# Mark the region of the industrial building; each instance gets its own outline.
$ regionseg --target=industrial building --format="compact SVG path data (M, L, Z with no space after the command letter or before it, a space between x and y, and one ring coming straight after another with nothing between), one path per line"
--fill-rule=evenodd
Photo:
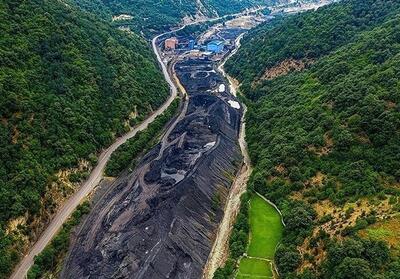
M195 40L189 40L188 48L191 50L193 50L195 46Z
M166 39L164 45L166 50L167 49L175 50L179 42L177 38L175 37L170 38Z
M223 52L224 47L224 43L221 41L216 40L209 42L207 45L207 51L213 52L215 53L219 53Z

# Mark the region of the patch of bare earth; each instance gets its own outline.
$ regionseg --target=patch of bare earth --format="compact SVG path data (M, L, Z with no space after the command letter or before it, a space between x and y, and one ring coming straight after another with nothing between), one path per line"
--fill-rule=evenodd
M368 136L365 132L362 132L357 135L356 136L357 141L362 144L371 144L371 142Z
M290 198L293 200L303 200L305 199L304 195L306 191L308 191L313 188L323 186L324 183L327 177L328 176L322 173L323 172L318 171L315 175L308 180L304 182L304 189L303 189L299 191L295 191L291 193Z
M396 108L397 104L396 103L391 101L387 101L386 103L386 107L389 109L393 109Z
M254 82L253 86L254 86L265 80L271 80L281 76L283 76L295 71L300 71L313 64L314 60L307 58L300 59L296 60L297 59L289 58L291 59L286 59L275 66L272 67L267 69L266 70L262 76L258 80Z
M327 176L321 172L319 170L314 176L305 183L305 185L316 186L322 186L323 183Z
M19 131L15 125L12 130L12 138L11 140L12 144L16 144L18 143L18 139L20 134Z
M283 174L285 171L286 170L283 164L281 164L277 166L276 165L275 169L278 173Z
M330 238L334 238L340 241L344 239L342 233L346 228L355 226L358 219L365 217L374 212L377 219L382 221L395 215L393 207L389 202L389 195L383 200L378 200L370 201L366 199L362 199L355 203L347 203L343 206L336 206L328 200L320 201L312 205L317 214L317 222L322 222L323 218L327 218L326 222L315 227L312 233L312 236L305 239L302 245L298 246L298 250L304 259L298 271L304 271L307 267L312 269L321 264L321 263L326 257L326 248L321 240L317 240L321 230Z
M128 14L119 14L121 15L116 15L112 17L112 21L120 21L129 20L133 19L133 16Z
M372 238L378 240L383 240L388 243L389 246L395 254L399 255L400 251L400 217L396 216L387 220L382 221L372 225L368 228L360 231L359 235L364 238Z
M320 147L316 147L312 145L308 146L308 151L309 151L316 154L316 155L320 157L323 156L328 155L331 151L334 145L334 144L333 140L328 132L324 134L324 146Z
M261 17L247 16L240 16L242 17L238 17L226 22L225 25L230 28L238 28L249 29L253 28L259 24L261 22L265 20Z

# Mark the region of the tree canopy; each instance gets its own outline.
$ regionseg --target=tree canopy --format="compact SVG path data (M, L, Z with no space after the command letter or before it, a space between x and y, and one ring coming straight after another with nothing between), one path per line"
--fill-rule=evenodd
M276 253L276 265L283 278L392 278L398 269L399 263L398 257L391 252L387 243L365 237L361 238L357 232L380 220L375 217L392 218L398 210L400 155L400 115L399 111L400 93L400 32L400 1L346 0L317 10L287 17L278 18L250 32L243 40L242 47L226 65L228 72L241 82L240 90L248 107L246 118L246 133L249 151L254 167L250 187L275 203L281 210L286 224L283 241ZM305 67L280 71L275 75L265 76L266 72L283 66L286 60L299 62L305 59L309 62ZM391 202L387 213L381 208L373 205ZM354 214L355 206L360 214ZM324 215L325 210L332 213Z
M41 200L45 193L51 191L52 182L57 179L54 175L60 170L76 167L80 160L94 161L99 150L110 144L115 137L127 131L130 125L142 119L155 108L161 105L168 95L168 90L149 45L136 34L120 32L99 17L82 11L71 3L60 1L9 1L0 2L0 31L2 35L0 42L0 224L0 279L10 271L11 263L15 262L21 252L18 245L21 235L11 235L6 232L9 220L28 215L28 226L34 215L43 214L44 205L54 202ZM30 235L29 228L21 229L22 235Z

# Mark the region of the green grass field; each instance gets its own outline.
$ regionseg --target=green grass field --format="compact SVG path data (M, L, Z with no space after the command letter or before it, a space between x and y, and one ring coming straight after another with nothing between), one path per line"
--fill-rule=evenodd
M236 277L237 279L258 278L272 278L273 276L271 269L271 265L269 261L251 258L244 258L240 261L239 272Z
M279 214L274 207L257 195L254 195L250 201L250 209L249 213L250 225L250 242L247 253L247 257L263 258L261 259L249 258L242 258L240 262L238 274L237 274L236 278L240 279L251 278L272 278L273 276L270 263L265 260L273 260L276 247L281 240L283 228Z
M248 250L247 256L264 258L272 260L274 256L276 247L280 240L281 240L283 228L279 214L274 207L269 204L256 194L250 201L250 211L249 215L250 219L250 244Z

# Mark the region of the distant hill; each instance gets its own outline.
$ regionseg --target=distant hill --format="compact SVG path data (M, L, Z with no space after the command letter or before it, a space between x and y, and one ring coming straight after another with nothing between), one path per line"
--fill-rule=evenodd
M400 246L399 222L400 202L400 85L399 81L400 71L400 1L346 0L315 11L284 18L260 27L245 37L241 49L227 64L228 71L241 82L241 91L244 95L248 106L246 122L248 146L255 169L251 179L250 189L258 192L274 202L282 211L286 225L282 244L277 249L275 261L282 278L397 278L400 270L399 252Z
M319 8L317 13L307 12L300 16L290 16L259 27L252 31L243 42L242 46L238 54L228 61L226 66L229 71L246 83L250 83L262 77L266 70L275 66L287 59L316 59L331 52L345 44L354 40L359 32L369 30L397 13L400 2L391 0L387 1L383 0L351 1L345 0L340 3Z
M115 23L118 24L130 25L135 30L139 30L147 33L156 32L176 25L181 22L184 17L193 18L197 16L215 17L239 12L245 9L260 5L271 5L279 2L288 2L285 0L232 0L228 1L224 0L167 0L163 1L143 0L96 0L102 1L105 7L115 16L122 14L127 14L133 18ZM73 0L79 3L87 2L87 0Z
M33 0L29 1L2 1L0 5L0 92L0 278L5 278L23 251L28 239L34 239L46 221L63 199L71 193L80 181L86 177L90 168L96 161L96 155L102 148L107 146L119 135L127 131L130 126L142 119L165 100L169 93L149 45L138 35L119 31L98 17L82 11L70 2Z

